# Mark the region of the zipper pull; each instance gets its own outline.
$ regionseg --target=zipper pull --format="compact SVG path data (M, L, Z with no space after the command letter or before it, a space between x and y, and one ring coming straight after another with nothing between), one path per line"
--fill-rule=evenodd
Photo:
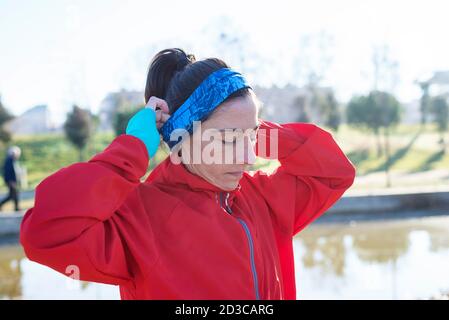
M230 214L232 214L232 210L229 205L228 203L228 199L230 195L230 193L228 192L226 193L225 202L225 207L226 211Z
M219 203L220 207L226 211L227 213L232 214L232 210L229 205L228 203L228 199L230 194L226 192L226 197L225 194L224 196L225 192L219 192L215 193L216 202ZM224 202L223 200L224 197Z

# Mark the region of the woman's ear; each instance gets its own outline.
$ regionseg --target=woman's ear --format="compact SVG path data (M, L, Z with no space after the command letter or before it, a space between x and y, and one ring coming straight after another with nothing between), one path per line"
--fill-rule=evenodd
M170 149L170 153L169 156L173 164L179 164L183 162L182 155L182 143L179 143L174 146L174 147Z
M180 149L176 149L178 150L171 150L170 154L169 155L171 162L175 164L181 164L182 162L182 158L181 154ZM175 148L177 148L176 145Z

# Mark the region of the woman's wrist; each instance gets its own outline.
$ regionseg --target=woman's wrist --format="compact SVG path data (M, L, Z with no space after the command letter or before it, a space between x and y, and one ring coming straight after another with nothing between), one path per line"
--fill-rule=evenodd
M160 137L156 125L156 114L154 110L150 108L145 108L138 111L128 122L126 130L126 134L131 135L140 139L145 145L147 149L148 153L150 157L154 156L159 146L160 141Z

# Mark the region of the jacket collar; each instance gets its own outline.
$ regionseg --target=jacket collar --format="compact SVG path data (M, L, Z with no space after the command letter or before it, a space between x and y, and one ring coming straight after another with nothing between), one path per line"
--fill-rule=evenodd
M158 165L151 173L148 177L145 182L153 182L180 186L194 191L203 191L216 193L215 197L220 193L229 194L227 197L231 202L236 192L240 192L241 187L240 183L233 191L226 191L212 184L201 177L192 173L182 164L174 164L168 157Z

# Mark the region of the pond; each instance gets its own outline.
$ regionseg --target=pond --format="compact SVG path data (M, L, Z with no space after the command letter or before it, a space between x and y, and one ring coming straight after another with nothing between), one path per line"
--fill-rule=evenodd
M361 222L347 224L339 223L323 223L313 224L294 239L298 299L426 299L441 292L449 290L449 216L409 219ZM46 267L32 262L25 258L20 245L2 245L0 249L0 299L119 299L118 287L113 286L74 281L61 275Z

